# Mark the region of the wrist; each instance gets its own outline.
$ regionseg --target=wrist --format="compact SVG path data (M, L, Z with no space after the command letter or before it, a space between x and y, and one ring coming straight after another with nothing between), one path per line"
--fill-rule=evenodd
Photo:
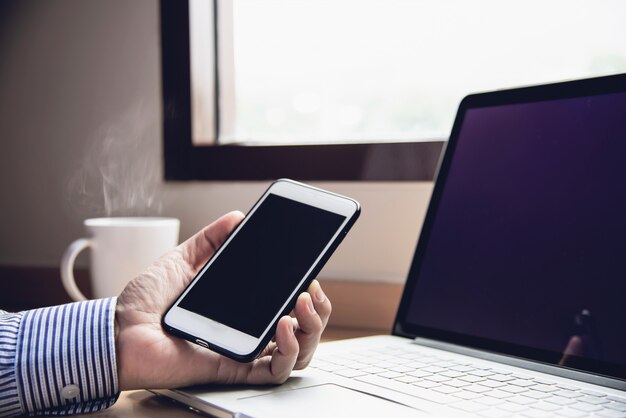
M149 331L142 325L146 320L142 317L143 313L134 307L133 303L126 303L122 295L118 300L115 312L115 344L117 364L117 373L120 390L124 390L145 389L151 387L151 382L144 379L147 371L147 367L153 367L153 365L146 365L146 359L148 348L144 337Z
M121 330L122 330L121 318L123 314L123 303L118 299L115 311L114 328L114 332L116 356L118 382L120 390L128 390L129 388L126 376L124 372L125 355L124 350L125 345L122 340L123 339Z

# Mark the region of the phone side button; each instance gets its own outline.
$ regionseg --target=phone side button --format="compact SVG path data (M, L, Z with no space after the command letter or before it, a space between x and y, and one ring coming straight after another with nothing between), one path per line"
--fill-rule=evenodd
M203 340L199 339L196 339L195 341L197 344L202 346L206 348L209 348L209 346L207 342Z

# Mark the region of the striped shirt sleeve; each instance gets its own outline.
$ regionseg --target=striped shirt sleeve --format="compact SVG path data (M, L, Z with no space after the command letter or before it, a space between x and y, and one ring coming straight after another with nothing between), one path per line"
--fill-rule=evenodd
M109 407L116 401L119 394L115 353L114 318L116 299L110 298L75 303L12 314L0 312L0 416L10 416L19 414L42 415L64 415L97 411Z

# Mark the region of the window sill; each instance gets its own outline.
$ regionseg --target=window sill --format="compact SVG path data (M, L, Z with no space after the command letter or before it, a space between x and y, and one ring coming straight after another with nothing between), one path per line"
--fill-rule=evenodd
M269 180L286 177L299 180L318 181L432 181L434 177L444 141L435 141L400 143L343 144L270 146L247 146L231 145L209 146L193 146L190 139L182 141L179 131L170 128L173 122L166 119L164 128L165 154L165 179L170 181L207 180Z

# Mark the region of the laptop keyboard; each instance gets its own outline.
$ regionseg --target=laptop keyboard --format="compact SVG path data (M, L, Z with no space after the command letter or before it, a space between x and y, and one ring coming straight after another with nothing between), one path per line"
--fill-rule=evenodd
M481 416L492 417L524 416L529 417L561 416L572 417L598 416L603 417L626 417L626 397L608 395L598 391L588 390L551 381L547 378L538 378L488 366L447 358L443 355L425 354L412 349L394 346L384 348L356 351L347 355L317 356L310 367L421 398Z

